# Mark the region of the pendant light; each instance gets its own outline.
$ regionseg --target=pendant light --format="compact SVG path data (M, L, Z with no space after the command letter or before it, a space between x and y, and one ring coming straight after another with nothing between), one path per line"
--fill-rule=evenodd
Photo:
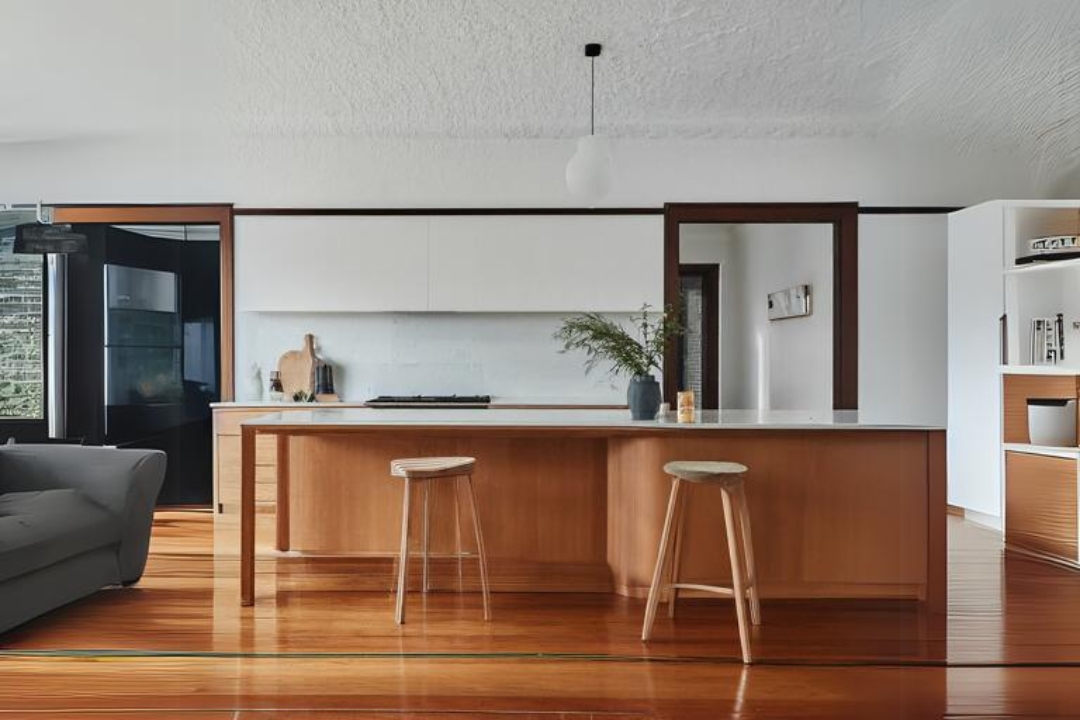
M602 46L598 43L590 43L585 46L585 56L590 60L590 134L578 139L576 152L567 165L565 175L567 187L570 193L590 206L605 196L610 189L612 178L612 162L606 137L595 134L595 60L601 53Z

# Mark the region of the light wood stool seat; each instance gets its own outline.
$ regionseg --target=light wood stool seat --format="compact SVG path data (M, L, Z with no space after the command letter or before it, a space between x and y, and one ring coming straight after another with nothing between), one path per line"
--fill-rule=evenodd
M711 461L673 461L665 464L663 470L672 477L672 487L647 604L642 634L643 642L650 639L660 597L665 591L669 593L669 616L674 617L679 590L702 591L734 597L743 663L752 663L746 604L748 599L752 625L760 625L760 607L754 563L750 519L744 485L747 466L738 463ZM725 525L733 588L696 583L678 582L687 489L682 487L684 483L718 485L723 500ZM669 573L666 583L664 579L666 569ZM742 553L738 552L741 537Z
M413 458L395 459L391 461L391 475L395 477L415 479L427 479L445 477L454 477L471 474L475 466L475 459L470 457L432 457L428 458Z
M428 486L431 481L449 480L453 483L454 510L457 540L457 551L454 557L458 558L460 579L460 562L464 555L461 546L458 492L462 484L466 489L472 516L479 568L485 620L491 620L490 599L486 555L479 516L472 484L472 476L476 461L471 457L421 457L396 459L391 460L390 467L391 476L404 479L401 539L398 567L395 619L398 624L403 624L405 620L409 551L411 497L412 487L415 483L421 488L423 504L422 522L423 538L423 592L429 592L429 497Z
M709 482L724 483L741 482L741 476L749 471L746 466L738 463L717 461L673 461L665 464L663 470L665 474L684 480L692 482Z

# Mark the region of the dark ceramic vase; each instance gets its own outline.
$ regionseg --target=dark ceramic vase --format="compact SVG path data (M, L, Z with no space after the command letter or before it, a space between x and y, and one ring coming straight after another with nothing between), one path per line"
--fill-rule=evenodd
M634 376L630 381L628 389L628 402L633 420L654 420L659 410L661 402L661 387L653 375L645 375L643 376Z

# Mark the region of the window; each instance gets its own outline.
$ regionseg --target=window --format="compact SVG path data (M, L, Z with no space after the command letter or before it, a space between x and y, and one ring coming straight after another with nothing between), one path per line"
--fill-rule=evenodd
M15 227L0 220L0 420L40 420L44 418L45 395L44 318L44 259L38 255L17 255L13 253Z

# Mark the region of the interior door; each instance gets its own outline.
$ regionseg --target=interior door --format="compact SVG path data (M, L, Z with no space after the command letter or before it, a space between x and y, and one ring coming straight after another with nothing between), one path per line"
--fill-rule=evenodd
M12 438L19 442L41 441L48 438L47 363L48 264L44 255L15 253L16 225L36 222L36 212L32 209L1 209L0 214L0 443Z

